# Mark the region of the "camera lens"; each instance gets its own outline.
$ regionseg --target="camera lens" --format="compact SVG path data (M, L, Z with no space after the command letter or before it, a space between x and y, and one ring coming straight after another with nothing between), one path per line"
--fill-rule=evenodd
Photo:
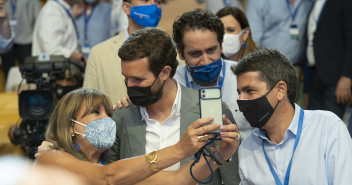
M53 98L52 94L48 91L42 91L38 90L36 91L25 91L20 94L19 101L20 115L23 119L38 120L45 119L49 119L51 113L53 108Z
M202 98L205 98L205 95L203 93Z
M202 93L205 93L205 90L202 90Z
M47 107L49 99L47 96L40 94L35 94L29 97L28 98L28 105L29 111L32 115L36 117L37 116L44 115L47 111Z

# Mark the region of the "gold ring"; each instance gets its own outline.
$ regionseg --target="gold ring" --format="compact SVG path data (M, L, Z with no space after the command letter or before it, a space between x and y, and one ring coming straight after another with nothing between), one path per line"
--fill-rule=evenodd
M240 133L238 133L238 137L234 140L236 141L240 140Z
M204 135L198 136L198 142L203 142L207 140L208 139L208 135L206 134Z

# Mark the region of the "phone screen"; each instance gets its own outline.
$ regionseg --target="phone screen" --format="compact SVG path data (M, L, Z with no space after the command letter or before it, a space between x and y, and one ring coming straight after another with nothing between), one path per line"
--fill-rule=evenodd
M218 124L223 125L222 114L222 107L221 92L220 88L214 87L210 87L208 88L203 88L199 90L200 108L201 118L207 117L211 117L214 118L213 122L208 124ZM216 130L211 132L212 133L216 133L220 132L220 130Z

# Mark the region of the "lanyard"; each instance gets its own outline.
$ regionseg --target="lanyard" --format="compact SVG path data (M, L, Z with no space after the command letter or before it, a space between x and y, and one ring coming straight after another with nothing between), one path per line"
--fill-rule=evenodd
M72 15L68 9L61 3L57 0L53 0L56 2L65 10L67 14L70 18L74 26L76 33L77 40L79 41L79 34L77 25Z
M288 166L286 172L284 181L284 185L288 185L289 183L290 170L291 170L292 159L295 151L300 139L302 130L303 120L304 116L304 112L301 107L300 111L299 120L298 124L297 133L295 141L292 155ZM275 180L277 185L282 185L282 182L281 182L270 161L264 148L264 141L263 139L262 148L264 152L265 157L270 169Z
M95 6L94 4L89 15L87 17L87 11L85 6L84 13L84 45L87 46L89 45L88 38L88 24L91 17L93 13Z
M11 0L10 3L12 11L12 19L16 18L14 17L16 10L16 2L13 0Z
M290 0L286 0L287 6L290 12L291 18L293 23L294 21L296 16L299 8L302 2L303 1L300 1L296 8L295 10L294 8L293 12L291 9Z
M223 67L222 66L223 75L222 79L218 82L218 86L221 90L222 89L223 81L224 83L225 73L225 67L226 69L225 64L225 63L222 59L222 63ZM189 83L188 80L187 70L185 70L185 77L186 87L191 88Z

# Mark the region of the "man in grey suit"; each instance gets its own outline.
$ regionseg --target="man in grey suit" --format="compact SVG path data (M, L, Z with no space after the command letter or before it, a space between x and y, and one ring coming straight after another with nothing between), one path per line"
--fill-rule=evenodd
M157 28L146 28L135 32L127 39L119 50L118 54L121 59L121 69L124 76L128 95L133 104L131 104L126 108L120 109L115 111L113 118L117 123L117 138L113 147L107 152L109 159L113 161L130 157L142 155L168 146L176 143L184 133L187 127L200 118L198 91L184 87L173 79L178 63L176 56L176 50L171 38L167 33ZM238 166L236 156L229 164L221 166L220 169L215 171L213 180L210 184L239 184L238 175L234 171ZM234 123L233 117L226 104L223 104L223 117L224 123ZM168 168L167 170L176 170L181 166L193 158L188 158ZM221 135L222 140L226 140L230 139L222 130ZM224 147L224 142L220 141L220 148ZM225 160L230 157L222 156ZM235 142L240 143L232 139Z

